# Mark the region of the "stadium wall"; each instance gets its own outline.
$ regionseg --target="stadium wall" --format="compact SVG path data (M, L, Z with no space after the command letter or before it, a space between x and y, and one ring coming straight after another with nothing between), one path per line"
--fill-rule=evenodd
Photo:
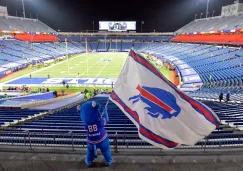
M54 98L53 93L54 92L47 92L49 93L45 93L30 95L24 96L13 98L10 99L19 100L49 100Z
M27 68L29 65L27 64L21 64L23 65L18 65L20 66L9 68L11 67L7 68L1 68L0 75L0 80L8 76L17 71Z

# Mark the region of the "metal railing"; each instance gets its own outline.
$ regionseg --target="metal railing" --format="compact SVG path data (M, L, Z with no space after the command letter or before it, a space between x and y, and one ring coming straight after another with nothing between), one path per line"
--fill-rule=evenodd
M31 132L22 132L9 131L5 132L0 132L0 144L2 147L7 146L23 146L32 148L37 147L62 147L69 148L72 150L80 148L86 148L86 134L66 133L53 133ZM176 149L200 149L205 151L208 149L236 148L243 148L243 134L213 134L198 142L197 144L192 146L182 145ZM109 136L110 140L110 144L116 153L117 151L124 149L158 149L157 147L153 146L139 138L137 134L113 134Z

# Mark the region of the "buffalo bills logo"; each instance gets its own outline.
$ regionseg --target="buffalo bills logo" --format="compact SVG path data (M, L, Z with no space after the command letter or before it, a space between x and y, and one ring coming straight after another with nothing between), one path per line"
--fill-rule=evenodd
M139 95L134 96L129 98L129 102L130 101L132 100L133 104L138 102L140 101L146 104L148 106L143 109L147 110L147 114L155 118L158 118L162 114L161 119L170 119L174 116L175 117L177 117L181 110L181 109L176 103L176 99L174 95L169 92L162 89L156 88L147 87L138 85L136 89L139 91Z

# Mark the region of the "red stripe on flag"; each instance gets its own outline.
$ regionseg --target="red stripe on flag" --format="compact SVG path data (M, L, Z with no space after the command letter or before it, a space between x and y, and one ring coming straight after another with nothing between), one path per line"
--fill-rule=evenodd
M132 51L130 51L130 54L133 58L147 67L158 76L161 78L161 76L159 72L156 70L158 69L156 69L149 63L144 59L138 56Z
M174 112L173 108L172 108L163 102L158 98L149 92L144 89L139 85L138 85L136 89L140 92L140 94L157 105L166 110L167 112L172 113Z
M140 132L150 139L156 142L157 140L157 142L161 142L163 144L168 147L175 147L179 144L171 141L167 141L160 137L147 131L143 128L140 126L139 128L139 132Z

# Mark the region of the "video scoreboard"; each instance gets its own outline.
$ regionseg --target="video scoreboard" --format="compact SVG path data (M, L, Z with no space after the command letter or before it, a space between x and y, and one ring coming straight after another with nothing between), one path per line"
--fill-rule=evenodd
M136 30L136 22L132 21L100 21L99 24L99 30L117 31L123 31L132 30Z

